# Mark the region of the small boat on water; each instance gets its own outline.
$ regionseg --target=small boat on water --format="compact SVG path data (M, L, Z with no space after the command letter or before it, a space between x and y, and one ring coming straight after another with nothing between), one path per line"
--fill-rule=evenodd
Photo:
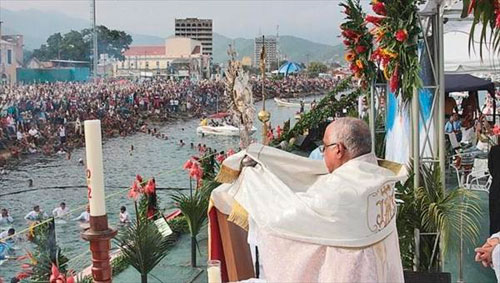
M229 124L225 119L225 118L229 116L229 113L218 113L209 116L201 121L200 126L198 126L196 130L198 134L212 135L229 136L239 136L240 132L239 128ZM256 127L252 127L250 134L252 134L256 131ZM209 123L209 119L211 120Z
M300 107L300 102L298 101L290 101L285 99L279 98L274 98L275 103L276 101L277 106L282 107ZM304 103L305 108L306 107L310 107L311 105L311 103Z
M200 134L218 135L227 136L239 136L240 130L239 132L239 128L229 125L225 125L221 126L199 126L197 129L197 133ZM252 134L257 130L254 126L251 131L251 135Z

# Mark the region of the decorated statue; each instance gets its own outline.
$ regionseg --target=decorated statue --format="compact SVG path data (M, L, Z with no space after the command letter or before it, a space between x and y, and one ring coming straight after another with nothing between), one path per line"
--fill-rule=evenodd
M253 96L251 87L249 83L249 74L243 70L240 62L235 59L236 51L230 46L228 50L228 54L230 58L227 69L225 73L225 95L228 107L232 117L240 131L240 148L247 148L251 142L251 138L250 136L255 114L255 110L253 104Z

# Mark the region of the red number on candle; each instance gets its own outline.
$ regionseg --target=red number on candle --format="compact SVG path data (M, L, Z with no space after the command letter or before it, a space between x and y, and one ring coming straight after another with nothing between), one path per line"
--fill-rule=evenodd
M88 199L91 199L92 196L91 195L92 190L90 186L88 186Z

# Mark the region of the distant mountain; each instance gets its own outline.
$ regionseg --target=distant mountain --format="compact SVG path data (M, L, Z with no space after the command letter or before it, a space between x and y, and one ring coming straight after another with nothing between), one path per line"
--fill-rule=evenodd
M288 60L301 62L322 61L334 60L337 61L341 59L343 52L343 45L338 45L334 46L317 43L298 37L288 35L284 35L279 38L281 54ZM230 43L234 46L239 58L247 56L251 57L254 61L254 39L249 39L239 38L231 39L220 34L214 33L214 44L213 48L214 52L213 56L214 62L219 63L228 61L227 49Z
M54 33L59 32L63 33L68 32L71 30L80 30L91 26L89 22L78 18L73 18L61 13L53 11L48 12L32 9L13 11L2 9L1 15L3 34L22 34L24 38L25 49L32 49L39 48L41 44L45 42L48 37Z
M90 22L82 19L74 18L58 12L52 11L48 12L32 9L13 11L2 9L1 13L2 29L2 34L22 34L24 37L25 48L31 50L38 48L44 43L49 36L57 32L65 33L71 30L80 30L90 27ZM341 60L343 49L341 45L334 46L317 43L301 38L288 35L280 36L280 47L281 53L286 59L299 62L322 61L332 60L337 61ZM229 44L234 44L236 50L239 58L246 56L253 58L254 48L254 39L237 38L232 39L214 32L213 45L213 58L215 63L222 63L228 61L227 50ZM140 34L131 33L133 40L132 45L159 45L164 44L165 40L168 36L162 37Z

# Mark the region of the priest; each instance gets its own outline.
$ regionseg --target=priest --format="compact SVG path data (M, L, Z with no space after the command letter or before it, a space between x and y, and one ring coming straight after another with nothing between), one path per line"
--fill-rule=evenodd
M261 266L260 274L267 282L404 282L395 220L396 212L394 184L405 179L407 171L400 165L384 161L379 161L371 150L371 140L368 126L362 120L351 118L340 118L331 123L326 130L320 150L324 156L324 160L313 160L257 144L225 160L217 179L225 183L212 192L212 205L229 215L228 220L248 230L248 242L257 246ZM211 245L216 242L211 234Z

